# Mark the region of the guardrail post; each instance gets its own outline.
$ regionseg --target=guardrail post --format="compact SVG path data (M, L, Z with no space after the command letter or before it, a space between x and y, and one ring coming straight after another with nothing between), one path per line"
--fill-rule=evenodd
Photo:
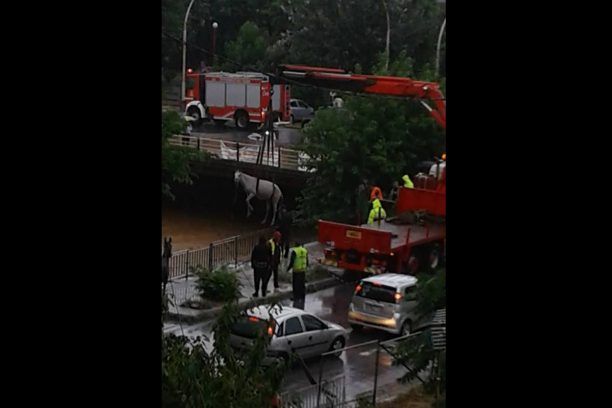
M189 251L188 249L186 253L185 268L185 280L189 279L188 278L189 264Z
M208 261L209 271L212 271L213 267L213 245L214 244L210 243L209 248L209 259Z
M374 385L372 401L373 406L376 406L376 398L377 384L378 370L379 360L380 344L380 340L378 340L377 345L376 355L375 362L375 372Z
M322 380L323 370L323 366L325 359L321 355L319 362L320 360L320 365L318 383L317 403L317 408L321 407L320 406L320 398L322 390Z
M238 260L238 236L235 236L234 239L234 255L235 265L237 268Z
M239 162L239 142L236 142L236 161Z

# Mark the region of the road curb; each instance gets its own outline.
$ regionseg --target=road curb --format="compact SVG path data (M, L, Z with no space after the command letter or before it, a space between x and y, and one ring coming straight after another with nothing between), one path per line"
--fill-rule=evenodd
M194 323L204 321L216 316L221 312L223 306L218 306L213 308L202 310L196 310L188 309L192 313L186 314L180 313L168 312L166 321ZM240 308L250 308L259 305L287 299L292 296L292 291L285 291L287 292L276 293L266 297L252 298L246 298L240 299L238 303ZM313 293L334 286L342 284L337 278L331 277L306 284L306 293Z

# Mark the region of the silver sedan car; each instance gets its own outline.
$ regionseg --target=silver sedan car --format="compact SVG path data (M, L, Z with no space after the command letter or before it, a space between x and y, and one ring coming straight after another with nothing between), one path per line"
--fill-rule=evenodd
M337 324L325 321L300 309L289 307L272 307L263 305L247 310L232 327L230 339L231 346L237 349L246 349L252 346L257 336L263 333L269 337L270 341L267 347L268 354L285 358L289 358L292 353L296 353L303 359L318 356L323 353L344 348L348 337L347 330ZM341 352L334 354L339 357Z

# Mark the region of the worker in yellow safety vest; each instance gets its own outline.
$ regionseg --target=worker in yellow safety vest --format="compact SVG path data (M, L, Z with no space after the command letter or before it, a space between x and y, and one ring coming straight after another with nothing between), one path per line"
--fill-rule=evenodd
M301 244L296 242L296 246L291 249L291 256L287 271L293 269L292 273L293 295L294 307L299 307L304 308L305 292L305 275L308 264L308 250Z
M271 270L273 278L274 289L279 289L278 278L278 269L280 262L282 249L280 244L281 240L281 234L278 230L273 233L273 237L267 242L270 247L272 256L271 261ZM266 286L267 288L267 281Z
M407 174L405 174L402 178L402 179L404 183L403 187L406 188L414 188L414 184L413 183Z
M373 224L375 220L383 220L387 217L386 213L379 200L375 199L373 202L373 207L369 214L368 220L368 224Z

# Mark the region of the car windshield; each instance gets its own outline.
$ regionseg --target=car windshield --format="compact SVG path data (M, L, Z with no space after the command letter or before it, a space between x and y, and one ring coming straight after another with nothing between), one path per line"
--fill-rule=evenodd
M357 296L389 303L395 303L395 297L396 289L392 287L381 285L376 285L370 282L363 282L361 285L361 290L357 294Z
M234 334L238 336L252 339L257 337L259 335L265 333L268 323L266 320L255 318L257 317L251 317L243 316L236 321L232 326L231 331Z

